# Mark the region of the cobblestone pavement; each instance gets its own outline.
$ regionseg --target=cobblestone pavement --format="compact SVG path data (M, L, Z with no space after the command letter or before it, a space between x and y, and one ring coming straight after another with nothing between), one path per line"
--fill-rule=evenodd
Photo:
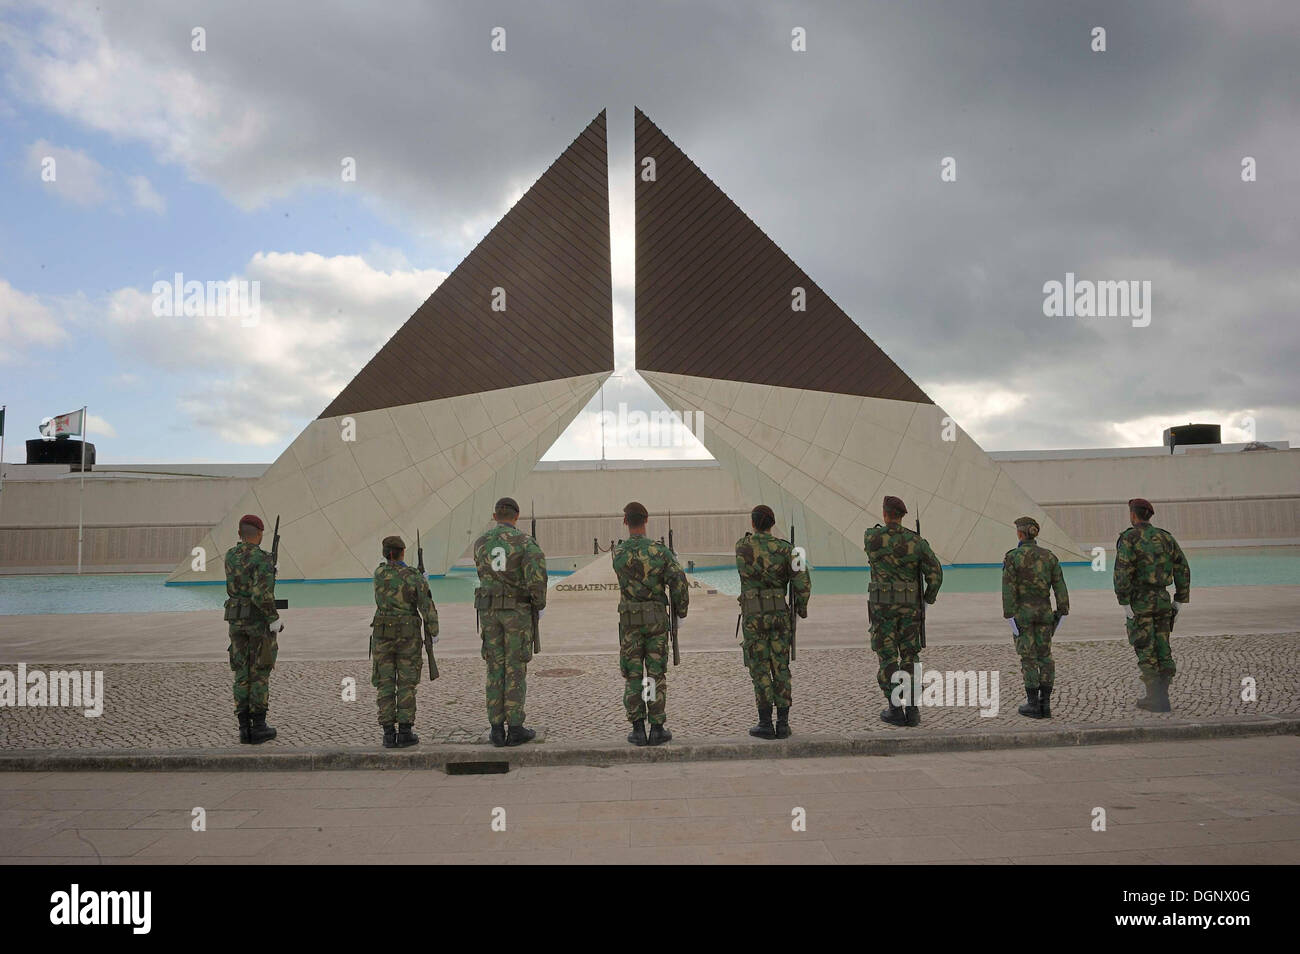
M1131 648L1119 641L1073 642L1056 646L1057 678L1052 721L1019 717L1015 708L1024 699L1017 658L1009 645L973 644L930 647L921 659L929 670L995 670L999 676L998 714L984 718L976 706L923 708L920 729L896 729L877 720L884 699L875 686L875 657L864 649L801 649L794 667L794 702L791 721L795 735L918 732L965 727L1027 731L1101 724L1125 724L1300 712L1300 641L1292 634L1173 638L1178 675L1171 690L1174 714L1151 714L1133 707L1141 688ZM87 719L79 708L0 707L0 749L47 748L146 748L227 747L237 744L228 666L219 662L88 664L104 673L105 697L102 716ZM280 736L263 746L378 745L380 735L366 661L282 661L272 675L270 720ZM529 667L527 723L544 730L543 739L608 744L622 742L628 729L621 706L622 682L614 654L538 655ZM668 675L668 723L677 739L697 739L741 735L755 720L752 690L738 651L686 653ZM474 742L486 730L483 663L476 658L440 659L441 679L419 687L417 729L426 742ZM1242 701L1242 682L1253 678L1259 697L1253 704ZM355 680L355 701L344 701L346 680Z
M902 755L603 766L524 767L499 776L450 776L438 771L212 772L0 772L0 863L143 864L717 863L1224 864L1295 864L1300 861L1300 737L1278 737ZM205 809L207 831L191 830L195 807ZM1105 810L1105 831L1093 829L1098 807ZM494 813L505 821L504 830L492 831ZM802 808L804 831L793 823Z

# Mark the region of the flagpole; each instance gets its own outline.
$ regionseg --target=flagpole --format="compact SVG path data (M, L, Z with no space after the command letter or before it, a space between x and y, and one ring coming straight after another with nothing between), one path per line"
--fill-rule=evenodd
M84 504L85 452L85 448L88 435L88 406L82 406L82 429L81 468L79 503L77 574L82 574L82 551Z
M7 405L0 406L0 500L2 496L4 477L4 421Z

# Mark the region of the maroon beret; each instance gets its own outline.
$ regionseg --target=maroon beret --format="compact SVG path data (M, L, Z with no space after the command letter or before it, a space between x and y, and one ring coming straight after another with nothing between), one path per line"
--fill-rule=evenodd
M261 531L265 530L263 522L257 515L247 514L239 519L239 525L250 525Z
M908 513L907 509L903 501L899 498L895 496L885 496L883 499L883 508L886 513L902 516Z
M631 525L638 525L648 520L648 512L646 507L642 504L633 500L627 504L623 510L624 515L628 520Z
M1154 508L1150 502L1143 498L1133 498L1128 501L1128 509L1144 519L1148 518L1154 514Z

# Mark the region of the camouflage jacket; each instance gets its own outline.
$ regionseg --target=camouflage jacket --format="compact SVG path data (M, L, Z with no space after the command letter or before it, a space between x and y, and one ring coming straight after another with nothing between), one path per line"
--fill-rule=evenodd
M226 552L224 562L228 597L235 599L247 599L253 604L255 614L269 623L279 618L274 603L275 571L270 554L259 547L242 540Z
M926 603L934 604L943 579L942 567L927 540L896 522L885 525L878 524L864 532L864 546L870 567L871 585L916 583L920 565L925 585L923 596Z
M1064 616L1069 614L1069 597L1058 558L1049 550L1027 539L1005 554L1003 565L1002 580L1002 602L1004 618L1016 617L1028 623L1050 623L1054 619L1050 597L1054 592L1057 612Z
M1141 522L1123 531L1117 540L1113 580L1115 593L1120 605L1130 605L1136 613L1169 608L1168 586L1172 583L1175 588L1174 601L1186 603L1190 597L1190 568L1182 551L1172 534L1147 522Z
M642 535L633 535L616 546L613 552L613 567L618 579L622 599L631 602L659 602L667 605L670 601L678 617L685 617L688 611L689 591L685 574L672 552L666 545Z
M374 574L374 595L376 606L374 622L384 616L407 616L422 619L426 635L436 637L439 633L438 615L428 583L418 569L398 561L380 563Z
M740 577L742 596L753 595L762 590L775 589L784 590L793 582L794 611L802 618L806 617L808 601L811 593L811 578L806 562L798 571L794 567L794 546L790 543L763 530L746 535L737 541L735 548L737 570Z
M539 611L545 608L548 577L544 552L529 534L505 522L497 522L480 536L474 543L473 552L481 589L488 593L510 595L521 601L528 602Z

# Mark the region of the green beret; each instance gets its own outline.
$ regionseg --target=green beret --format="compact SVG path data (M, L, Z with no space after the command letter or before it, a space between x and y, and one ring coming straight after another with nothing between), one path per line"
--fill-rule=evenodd
M1037 535L1040 531L1040 527L1038 523L1034 518L1027 516L1023 516L1016 519L1014 523L1016 528L1021 531L1032 537Z

